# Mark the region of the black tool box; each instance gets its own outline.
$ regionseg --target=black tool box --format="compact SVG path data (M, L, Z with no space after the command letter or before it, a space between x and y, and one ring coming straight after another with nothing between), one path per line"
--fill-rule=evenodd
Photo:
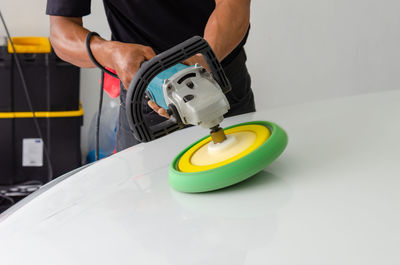
M34 110L37 111L55 111L76 110L79 106L79 92L80 70L79 68L62 60L52 51L48 53L18 53L18 55L28 88ZM15 61L12 54L8 52L6 46L0 46L0 112L21 111L29 111L28 105L23 88L21 79L19 75Z
M12 185L32 180L37 180L46 183L49 177L48 164L44 153L43 144L41 150L35 150L40 145L40 141L46 143L50 155L53 172L53 176L57 177L78 167L81 166L80 131L83 119L83 109L75 111L55 112L36 112L37 119L44 139L40 139L35 128L31 113L5 112L0 113L0 168L1 172L0 177L0 185ZM35 140L39 142L35 147Z
M22 79L17 69L17 65L9 46L0 47L0 176L0 185L14 185L34 180L46 183L49 178L48 162L45 155L43 142L47 146L51 160L53 177L57 177L80 166L81 166L80 131L83 120L83 110L79 103L79 81L80 69L58 58L51 49L48 38L38 37L32 37L22 38L18 37L13 40L26 82L32 103L34 112L39 124L43 138L40 139L34 123L33 114L27 103L27 99L22 84Z

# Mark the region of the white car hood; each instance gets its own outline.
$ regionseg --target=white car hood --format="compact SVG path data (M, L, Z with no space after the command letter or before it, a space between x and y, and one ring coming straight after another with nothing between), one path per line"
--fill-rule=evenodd
M168 183L168 167L173 158L184 148L208 133L199 127L188 128L152 142L135 146L54 181L0 216L0 260L2 264L59 264L93 264L190 265L194 264L243 265L266 264L354 264L400 264L400 255L398 251L400 232L400 137L400 91L394 91L337 99L271 110L265 110L224 120L222 127L252 120L267 120L275 122L285 129L289 136L289 144L282 156L263 171L248 180L226 189L202 194L185 194L172 190Z

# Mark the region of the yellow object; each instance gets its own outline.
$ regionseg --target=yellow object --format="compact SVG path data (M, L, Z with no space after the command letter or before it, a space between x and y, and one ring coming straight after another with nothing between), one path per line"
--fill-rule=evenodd
M71 111L59 111L39 112L35 112L35 116L38 118L46 118L67 117L74 117L83 116L84 112L82 106L81 107L80 105L79 110ZM0 119L3 118L33 118L33 113L31 112L0 112Z
M210 142L200 147L192 156L190 160L191 163L196 166L206 166L212 164L219 163L240 153L244 151L250 147L254 143L256 139L256 133L249 131L244 131L228 135L228 137L233 137L235 138L229 146L224 148L220 148L214 151L210 150L210 146L214 143ZM218 148L220 146L226 142L220 144L213 144Z
M232 135L236 137L237 143L233 146L216 154L211 154L208 150L207 145L212 141L210 136L191 147L179 160L178 167L181 172L198 172L213 169L230 163L239 159L252 152L266 141L270 136L270 132L266 127L261 125L252 124L250 125L246 125L230 128L225 131L225 135Z
M17 54L18 53L50 53L51 51L51 45L49 39L46 37L12 37L11 39L14 45ZM12 45L11 44L10 39L8 42L8 51L9 53L13 53Z

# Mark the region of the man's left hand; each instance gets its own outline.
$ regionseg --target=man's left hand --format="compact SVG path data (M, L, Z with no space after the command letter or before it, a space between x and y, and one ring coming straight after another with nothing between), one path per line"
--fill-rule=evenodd
M170 117L167 113L165 109L159 106L153 101L149 100L148 103L149 107L150 107L157 113L161 116L169 119Z
M211 71L210 70L206 61L202 54L199 53L189 58L182 62L185 64L189 66L191 65L195 65L197 63L204 67L207 71Z

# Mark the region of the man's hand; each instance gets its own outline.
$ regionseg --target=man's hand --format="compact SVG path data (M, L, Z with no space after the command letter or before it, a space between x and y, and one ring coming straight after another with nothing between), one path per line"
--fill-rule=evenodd
M118 42L109 42L108 46L110 56L102 55L101 54L102 60L105 64L110 66L111 68L115 70L123 85L125 89L128 89L130 83L133 77L136 73L140 67L143 62L152 58L156 55L151 47L141 45Z
M159 106L154 102L150 100L149 102L148 100L148 105L156 112L161 116L162 116L169 119L170 117L167 113L165 109Z
M98 36L93 36L90 41L91 51L98 62L105 67L109 67L115 70L122 82L125 88L127 89L132 78L136 73L143 61L148 60L155 56L154 51L149 47L141 45L125 43L114 41L107 41ZM88 56L85 45L86 37L89 31L83 27L82 18L76 17L50 16L50 40L55 51L60 58L71 63L81 67L95 67Z
M185 60L183 63L189 66L191 65L195 65L197 63L204 67L207 71L210 71L209 67L205 59L202 54L199 53Z

